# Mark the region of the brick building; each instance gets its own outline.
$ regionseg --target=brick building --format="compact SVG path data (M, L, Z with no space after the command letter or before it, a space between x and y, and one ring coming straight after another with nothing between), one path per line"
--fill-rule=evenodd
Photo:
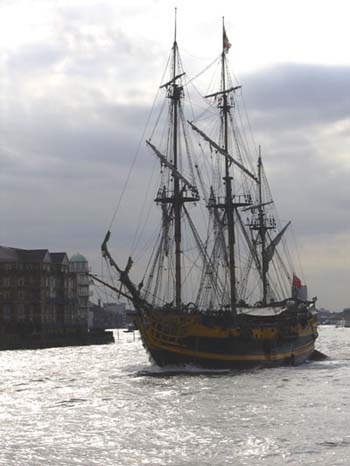
M74 255L70 261L66 253L50 253L47 249L27 250L0 246L0 336L27 337L31 335L49 336L82 334L87 333L87 318L88 312L87 305L89 293L88 262L82 255Z

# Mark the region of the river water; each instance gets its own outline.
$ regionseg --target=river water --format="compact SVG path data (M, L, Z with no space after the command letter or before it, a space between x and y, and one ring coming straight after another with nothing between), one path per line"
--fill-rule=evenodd
M0 464L5 466L16 465L111 465L118 466L167 465L177 466L266 465L350 465L350 328L321 327L317 348L331 356L327 361L309 363L298 367L254 370L238 373L199 372L192 368L182 373L160 370L150 364L137 334L119 332L119 338L114 345L63 348L29 351L4 351L0 353L1 367L0 396Z

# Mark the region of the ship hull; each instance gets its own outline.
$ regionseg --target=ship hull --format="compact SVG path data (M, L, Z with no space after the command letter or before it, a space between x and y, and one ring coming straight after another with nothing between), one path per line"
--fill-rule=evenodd
M263 367L292 366L302 364L308 360L314 351L314 343L312 342L304 347L299 347L295 346L286 351L280 350L278 347L276 352L269 354L263 352L249 353L238 352L233 354L203 353L190 351L189 354L184 354L176 349L163 349L148 347L149 353L156 364L162 367L170 365L180 366L181 365L193 365L199 367L211 369L246 369L258 367Z
M273 367L285 365L300 365L309 359L315 348L314 344L317 337L316 322L311 315L300 322L296 319L284 316L276 318L248 319L244 318L232 325L218 321L209 325L199 317L194 316L190 317L172 316L159 319L159 315L155 315L149 319L139 315L137 323L145 347L156 364L160 366L175 365L192 365L203 368L222 369L247 369L257 367Z

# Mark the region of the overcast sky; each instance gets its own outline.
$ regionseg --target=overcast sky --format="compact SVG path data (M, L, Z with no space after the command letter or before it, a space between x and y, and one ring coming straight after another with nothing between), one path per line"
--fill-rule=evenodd
M97 273L100 269L99 246L108 227L140 138L172 44L174 6L178 6L178 40L186 70L189 74L199 72L219 54L221 42L221 17L225 15L226 29L232 46L229 55L231 67L243 85L245 99L257 142L261 143L272 190L283 219L292 219L303 270L311 294L319 296L319 305L336 310L350 305L350 218L349 214L350 192L350 96L349 7L347 1L253 0L179 1L159 0L0 0L0 245L25 248L47 248L52 251L80 252L86 255ZM123 246L130 235L127 216L118 220L116 237ZM130 198L132 207L137 193L131 191Z

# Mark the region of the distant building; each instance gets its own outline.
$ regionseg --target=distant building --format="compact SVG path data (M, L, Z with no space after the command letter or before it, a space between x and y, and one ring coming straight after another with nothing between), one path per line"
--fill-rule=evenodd
M350 327L350 308L346 308L343 310L344 322L344 326L346 327Z
M322 325L338 325L342 323L344 319L344 317L343 312L333 312L322 308L317 310L317 314L318 322Z
M128 311L127 312L125 303L114 303L110 303L96 304L90 303L89 312L89 328L94 329L103 329L124 328L128 327L131 321Z
M36 335L47 337L58 335L86 334L88 330L87 324L89 291L88 264L87 260L79 254L74 255L69 261L67 254L63 252L50 253L47 249L27 250L0 246L0 340L11 335L18 338Z

